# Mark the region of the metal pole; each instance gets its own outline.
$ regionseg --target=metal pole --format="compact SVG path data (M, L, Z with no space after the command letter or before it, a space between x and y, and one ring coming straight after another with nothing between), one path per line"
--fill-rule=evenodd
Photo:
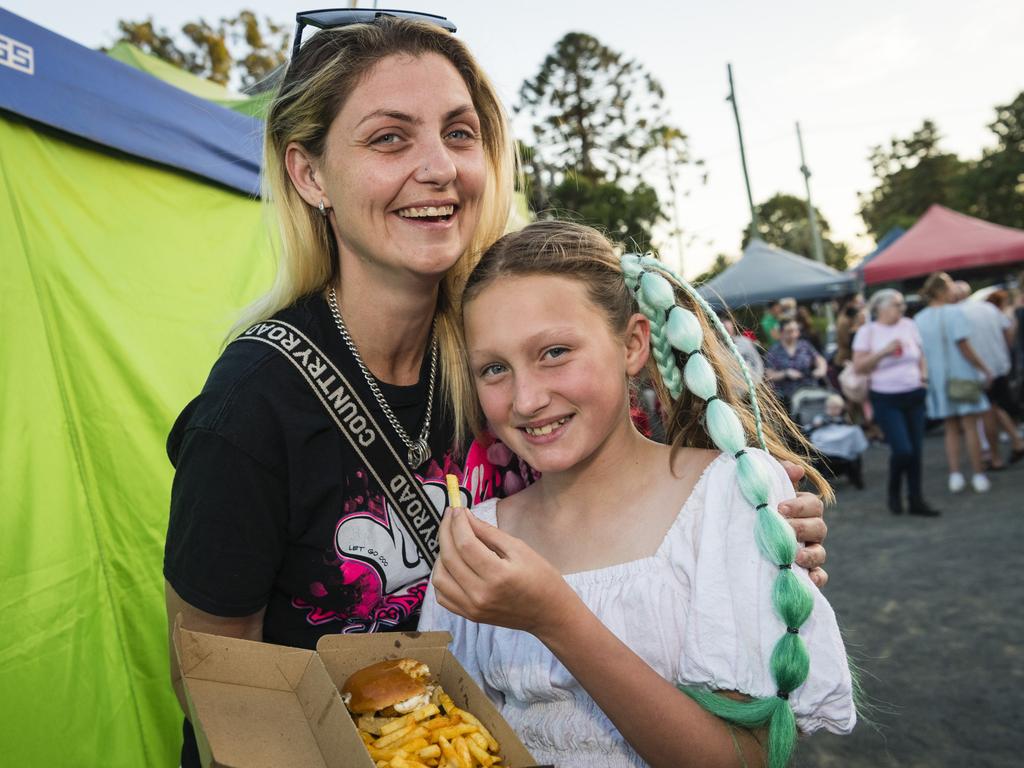
M816 217L816 213L812 201L809 183L810 173L805 161L801 130L799 122L795 122L801 161L800 171L804 178L806 192L809 224L811 229L814 255L816 260L821 263L825 262L822 243Z
M820 263L825 263L822 243L810 191L809 180L811 174L806 164L802 139L802 135L799 122L796 122L796 128L801 162L800 171L804 178L806 191L809 223L811 230L815 259ZM827 322L826 337L826 350L834 344L836 334L834 313L831 301L825 301L825 309Z
M729 93L727 100L732 104L738 135L741 160L751 218L750 232L751 239L758 238L758 220L755 207L753 202L742 133L737 101L734 88L731 64L730 62L727 66L729 85Z
M671 161L669 150L667 137L663 137L663 144L665 151L666 169L670 192L672 197L673 219L678 251L678 258L677 269L679 274L683 275L683 260L684 250L682 234L679 217L679 203L678 194L676 186L676 171Z

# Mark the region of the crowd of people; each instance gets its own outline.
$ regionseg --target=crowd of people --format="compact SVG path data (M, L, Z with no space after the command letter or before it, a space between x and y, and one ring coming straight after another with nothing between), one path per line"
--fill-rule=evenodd
M752 373L770 382L778 399L818 450L822 469L837 477L845 474L856 487L864 487L860 456L872 440L886 443L890 450L887 502L891 513L935 516L940 512L925 499L922 488L922 455L926 429L942 424L950 493L959 493L969 486L980 494L991 489L990 474L1024 458L1024 439L1021 435L1021 372L1024 365L1024 340L1017 331L1024 320L1024 291L996 287L973 297L969 283L935 272L922 285L912 317L903 293L892 288L879 289L866 300L860 292L843 300L837 308L834 345L822 345L808 309L787 298L771 303L759 320L759 336L735 332ZM962 447L966 448L966 474L963 459ZM1017 284L1024 288L1024 272Z

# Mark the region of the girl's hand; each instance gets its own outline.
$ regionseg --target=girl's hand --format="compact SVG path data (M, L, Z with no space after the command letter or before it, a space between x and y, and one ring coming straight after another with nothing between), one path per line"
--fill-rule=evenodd
M521 630L540 636L562 621L578 598L559 573L549 562L521 540L479 520L469 510L449 508L444 514L440 531L441 555L434 567L432 581L439 604L451 611L472 621Z

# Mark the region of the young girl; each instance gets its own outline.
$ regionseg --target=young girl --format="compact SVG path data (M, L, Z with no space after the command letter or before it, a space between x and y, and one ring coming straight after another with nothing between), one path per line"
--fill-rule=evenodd
M497 241L474 270L463 294L463 311L469 369L478 397L474 424L488 428L542 475L536 483L506 500L446 511L440 550L419 627L451 631L455 655L497 704L538 762L565 767L785 765L798 730L850 732L856 718L846 657L833 612L802 569L793 565L798 543L775 506L794 494L782 468L766 451L745 446L745 434L758 435L775 456L798 460L760 416L756 403L742 405L726 383L740 365L703 303L655 260L628 255L619 260L609 242L593 229L567 223L539 222ZM630 380L645 369L669 400L668 446L648 441L634 428L629 415ZM821 476L807 470L827 495Z

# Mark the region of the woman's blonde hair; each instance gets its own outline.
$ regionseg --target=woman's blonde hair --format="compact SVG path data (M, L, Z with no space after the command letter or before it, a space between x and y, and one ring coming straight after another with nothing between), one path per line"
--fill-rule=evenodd
M946 272L938 272L930 274L921 289L921 296L930 302L935 300L949 293L952 287L952 279Z
M639 311L635 296L626 283L615 246L597 230L583 225L558 221L538 221L497 241L483 256L467 281L462 300L464 306L496 279L506 276L552 275L582 282L594 306L602 310L613 333L623 334L631 316ZM787 415L770 389L762 383L756 389L763 423L762 429L768 451L778 459L791 461L804 469L808 480L827 500L832 498L832 489L806 458L811 447ZM748 436L757 434L753 411L733 386L741 377L738 361L720 337L704 310L684 291L676 290L677 304L693 311L701 323L704 341L701 351L711 364L717 379L725 383L718 396L734 408ZM704 402L686 390L673 402L652 354L646 371L666 414L666 437L675 450L684 447L715 448L703 422ZM468 365L463 364L466 398L454 404L466 413L466 423L477 433L484 427L483 415L473 390Z
M393 55L420 56L437 53L452 64L464 81L480 120L482 140L488 172L480 204L481 218L468 248L440 285L436 314L436 329L441 355L443 392L447 403L464 400L470 393L461 390L461 325L457 303L464 282L482 252L505 231L511 207L516 164L507 115L494 88L465 45L446 30L432 24L383 16L373 22L317 32L298 52L268 110L265 126L262 188L269 215L278 263L275 281L269 292L245 309L230 335L235 335L257 321L268 318L305 295L322 292L337 275L339 267L336 246L328 220L304 201L292 184L285 165L286 148L296 141L315 157L323 156L328 129L351 93L380 61ZM455 412L457 434L464 431L459 412Z

